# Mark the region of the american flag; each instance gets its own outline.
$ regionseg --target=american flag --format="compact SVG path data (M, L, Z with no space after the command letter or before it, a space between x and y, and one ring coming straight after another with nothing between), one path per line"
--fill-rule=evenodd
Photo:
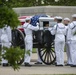
M34 26L36 26L36 23L39 22L39 18L42 17L49 17L47 15L43 14L39 14L34 16L31 18L31 24Z

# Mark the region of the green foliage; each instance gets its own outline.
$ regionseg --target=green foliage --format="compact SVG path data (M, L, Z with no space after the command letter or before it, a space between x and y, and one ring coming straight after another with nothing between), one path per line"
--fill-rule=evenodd
M75 33L72 35L76 35L76 30Z
M0 28L4 27L5 23L6 24L13 28L18 26L20 22L19 23L18 16L14 11L13 9L9 8L8 7L4 5L5 6L0 7Z
M3 48L5 53L1 55L3 56L2 57L8 60L8 63L12 66L14 70L19 70L20 68L18 62L19 60L20 62L20 59L24 57L24 50L22 50L18 47L14 47L16 48L12 47L8 48L5 47Z
M56 2L55 0L8 0L6 3L5 0L2 0L2 4L6 4L9 8L9 6L12 7L25 7L38 6L43 6L50 5L54 5L61 6L59 5L64 6L76 6L76 0L60 0Z
M32 53L37 53L37 52L36 48L33 48Z
M58 0L60 1L56 2L56 5L67 6L76 6L76 0Z
M30 56L30 50L27 50L26 53L27 54Z
M6 3L6 0L0 0L3 2L0 4L4 4L8 6L9 7L25 7L38 6L42 6L51 5L64 6L76 6L76 0L60 0L56 2L55 0L8 0Z

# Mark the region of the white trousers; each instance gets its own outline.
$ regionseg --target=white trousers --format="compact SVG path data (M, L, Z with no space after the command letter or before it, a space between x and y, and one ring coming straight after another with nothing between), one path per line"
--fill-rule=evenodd
M4 33L1 37L1 40L2 48L5 47L10 48L11 44L8 39L7 35L5 34ZM8 60L7 60L3 58L2 57L2 62L0 63L8 63ZM4 54L5 53L3 49L2 50L2 54Z
M76 40L72 40L74 41L71 41L70 46L70 51L71 55L70 53L72 64L72 65L76 65Z
M56 57L56 61L57 65L64 65L64 50L65 42L63 42L55 41L55 49Z
M66 41L65 45L66 49L67 59L67 64L72 64L71 59L70 47L70 41Z
M41 62L42 64L42 62L39 55L38 50L39 49L35 49L37 50L37 53L38 57L37 62Z
M25 38L25 52L24 63L30 63L32 52L33 45L33 41L31 39ZM30 52L30 56L29 54Z

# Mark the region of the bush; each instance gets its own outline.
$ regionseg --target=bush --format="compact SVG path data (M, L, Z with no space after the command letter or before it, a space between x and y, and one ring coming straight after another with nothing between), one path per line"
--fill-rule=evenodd
M18 62L18 61L22 60L20 59L24 57L24 50L22 49L19 48L21 47L9 47L11 48L4 47L3 49L5 53L3 55L2 53L2 58L3 58L7 59L9 64L13 67L14 70L16 70L20 69Z

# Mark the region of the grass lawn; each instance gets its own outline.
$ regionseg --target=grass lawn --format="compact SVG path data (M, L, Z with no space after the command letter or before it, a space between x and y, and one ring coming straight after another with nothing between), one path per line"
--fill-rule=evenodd
M37 53L36 48L33 48L32 53Z
M33 48L32 53L37 53L36 48ZM64 52L66 52L66 49L64 47Z

